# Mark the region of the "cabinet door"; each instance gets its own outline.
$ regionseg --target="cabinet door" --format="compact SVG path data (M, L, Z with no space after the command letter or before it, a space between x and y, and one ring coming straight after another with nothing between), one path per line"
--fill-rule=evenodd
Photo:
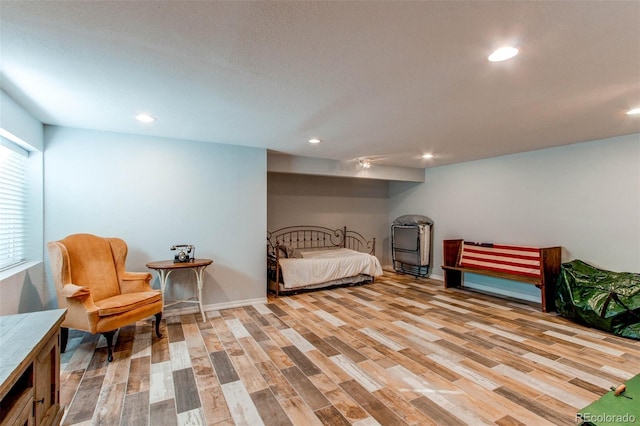
M35 363L35 425L47 425L52 424L57 416L59 409L59 332L50 339L36 358Z

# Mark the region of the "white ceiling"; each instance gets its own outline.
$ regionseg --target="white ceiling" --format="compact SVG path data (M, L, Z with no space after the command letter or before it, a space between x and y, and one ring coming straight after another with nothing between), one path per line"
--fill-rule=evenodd
M2 1L0 5L1 87L41 121L48 124L267 148L281 153L338 160L368 157L382 164L415 167L430 167L608 137L640 132L640 118L624 114L629 108L640 107L640 1L580 1L494 2L481 1L377 2L276 2L152 1L104 2ZM485 59L494 48L513 43L521 54L508 62L490 63ZM132 117L144 111L158 118L151 126L138 123ZM419 158L426 151L437 155L432 161ZM305 142L313 136L324 141L314 146Z

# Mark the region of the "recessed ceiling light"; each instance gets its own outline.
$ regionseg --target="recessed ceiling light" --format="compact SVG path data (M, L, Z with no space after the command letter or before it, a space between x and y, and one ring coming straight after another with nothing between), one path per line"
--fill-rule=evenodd
M138 114L136 117L137 120L143 123L151 123L155 121L156 121L155 117L145 113L141 113L143 114Z
M358 160L358 167L362 169L367 169L371 168L371 161L368 159L364 158Z
M504 61L514 57L519 53L518 49L510 46L505 46L499 48L492 53L488 58L489 61L494 62Z
M309 139L308 142L312 144L316 144L321 143L321 140L317 138L311 138L313 139Z
M640 108L635 108L626 112L627 115L640 115Z
M426 153L422 155L422 158L425 159L430 159L434 157L434 155L430 153Z

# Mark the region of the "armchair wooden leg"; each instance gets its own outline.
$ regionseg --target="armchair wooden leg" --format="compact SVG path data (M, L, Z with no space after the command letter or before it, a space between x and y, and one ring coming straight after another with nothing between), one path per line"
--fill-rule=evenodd
M68 342L69 330L69 329L65 327L61 327L61 331L60 335L61 339L60 344L60 352L63 353L66 351L66 347Z
M117 330L113 330L115 331L111 331L102 333L103 335L106 339L108 347L108 362L112 362L113 360L113 338Z
M158 312L160 313L155 314L155 328L156 334L158 338L162 338L162 334L160 332L160 324L162 317L162 312Z

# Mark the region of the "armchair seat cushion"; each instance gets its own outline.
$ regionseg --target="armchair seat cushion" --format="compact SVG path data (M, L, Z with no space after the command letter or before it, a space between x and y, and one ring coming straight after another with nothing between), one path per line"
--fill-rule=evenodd
M131 311L143 306L161 301L162 297L160 291L143 291L145 292L128 293L117 295L95 302L95 304L99 309L97 314L101 317L115 315Z

